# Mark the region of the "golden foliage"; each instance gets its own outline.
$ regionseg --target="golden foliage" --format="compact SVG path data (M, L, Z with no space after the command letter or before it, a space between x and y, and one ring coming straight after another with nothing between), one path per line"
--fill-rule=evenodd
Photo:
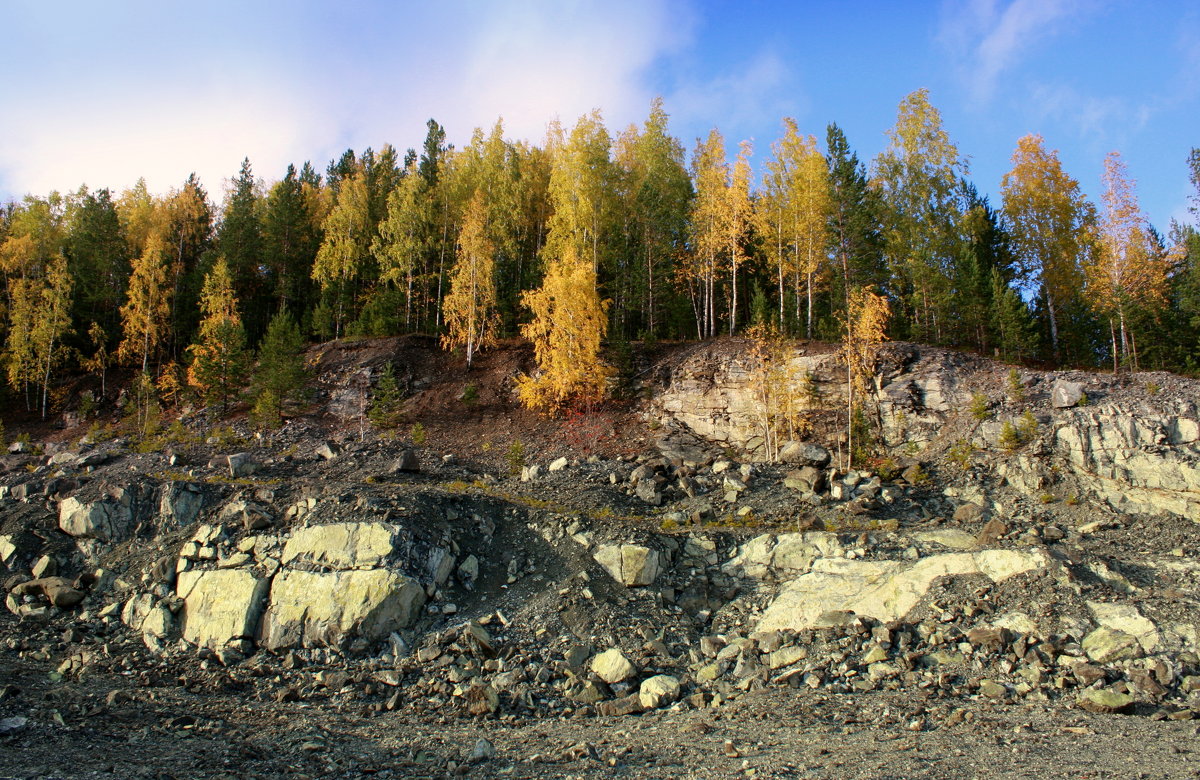
M451 274L450 291L443 304L447 332L442 338L442 346L447 349L465 345L467 365L471 365L475 352L495 343L497 318L495 311L497 295L494 277L494 246L487 233L485 198L481 189L476 191L469 204L459 236L457 261Z
M517 380L518 396L527 408L553 411L573 400L600 399L606 394L608 382L614 372L600 357L601 342L607 330L607 301L601 301L597 293L595 271L590 261L579 259L569 244L564 255L551 263L541 288L523 293L522 302L532 312L533 320L521 328L521 333L533 343L539 370L535 376L522 376Z

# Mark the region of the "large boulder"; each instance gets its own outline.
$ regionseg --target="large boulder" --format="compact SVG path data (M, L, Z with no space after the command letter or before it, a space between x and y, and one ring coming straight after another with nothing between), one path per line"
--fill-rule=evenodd
M831 456L828 450L819 445L809 442L787 441L779 448L778 460L782 463L819 468L823 468L829 464Z
M72 537L87 539L94 539L104 542L118 541L127 537L131 531L132 523L132 511L127 503L109 499L86 503L74 497L68 497L60 503L58 524L60 529Z
M336 570L369 569L378 567L394 553L398 528L389 523L339 523L307 527L297 530L284 546L281 562L286 566L293 566L299 562Z
M1054 408L1067 408L1076 406L1082 399L1084 392L1082 383L1059 379L1054 382L1051 391L1051 403Z
M360 637L372 642L385 639L394 631L408 626L416 616L425 599L425 592L417 581L384 568L364 571L320 572L286 570L276 576L271 588L270 603L262 622L261 643L270 650L292 647L339 646L348 638Z
M198 486L190 483L168 482L163 487L159 502L159 515L163 519L179 526L187 526L196 519L203 504L203 495Z
M813 561L809 571L786 583L775 600L764 613L757 627L758 631L803 630L817 626L822 614L832 611L849 612L887 622L903 619L924 596L937 578L948 576L983 575L996 583L1025 572L1046 569L1050 564L1050 558L1041 550L1009 550L995 549L971 553L949 553L927 557L915 563L890 560L869 561L838 558L820 558Z
M178 574L177 593L184 601L181 630L184 639L196 645L218 648L232 640L255 637L270 583L267 579L257 577L250 571L242 568L206 571L185 571Z
M628 587L652 585L660 570L661 565L658 551L641 545L622 544L600 546L594 554L594 559L609 572L613 579Z

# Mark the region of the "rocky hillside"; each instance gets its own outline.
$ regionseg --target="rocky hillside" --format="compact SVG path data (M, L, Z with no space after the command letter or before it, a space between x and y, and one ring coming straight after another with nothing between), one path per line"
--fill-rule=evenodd
M309 356L317 371L312 403L268 435L195 409L150 442L102 436L79 425L12 446L0 473L0 553L8 608L0 621L0 775L124 777L123 753L138 750L149 776L686 776L835 777L1003 775L1074 776L1101 768L1115 775L1187 776L1185 753L1200 748L1193 720L1200 711L1200 588L1197 382L1159 373L1128 376L1019 370L953 352L893 343L881 355L875 387L877 458L869 468L844 468L844 370L821 344L796 350L789 374L809 400L804 438L768 446L754 361L744 342L726 340L633 356L628 401L549 421L513 407L512 380L530 356L514 344L486 354L471 372L417 340L325 344ZM379 431L363 416L370 386L390 359L407 394L404 424Z

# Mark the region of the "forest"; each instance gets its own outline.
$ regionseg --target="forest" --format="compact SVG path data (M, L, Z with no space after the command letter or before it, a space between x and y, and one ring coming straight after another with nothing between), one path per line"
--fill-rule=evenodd
M864 163L835 123L818 139L787 119L759 165L747 141L732 149L716 128L689 153L670 131L662 100L653 101L645 122L612 134L596 110L569 127L552 121L541 145L507 138L501 120L457 150L432 118L421 149L349 150L324 168L290 165L279 180L263 177L245 159L219 203L194 175L166 193L150 193L143 181L120 194L104 189L27 196L0 209L0 332L7 408L24 407L46 415L60 403L63 378L124 365L136 375L138 391L171 401L191 392L222 406L243 390L256 350L261 359L251 398L268 416L295 384L286 365L263 373L262 364L299 351L305 341L418 333L435 335L467 360L502 337L532 340L543 372L523 380L518 391L529 406L555 404L602 388L608 374L598 356L637 341L704 339L765 328L785 338L838 340L852 328L856 297L869 290L887 305L887 337L971 350L1013 362L1123 370L1200 371L1200 149L1193 148L1179 170L1192 183L1191 222L1156 231L1139 208L1134 181L1117 151L1104 160L1103 192L1090 199L1038 134L1018 139L996 204L980 194L925 89L903 99L883 153Z

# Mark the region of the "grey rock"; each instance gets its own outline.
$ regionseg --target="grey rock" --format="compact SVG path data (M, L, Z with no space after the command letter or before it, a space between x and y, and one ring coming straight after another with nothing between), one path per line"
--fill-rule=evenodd
M1084 392L1082 383L1059 379L1054 382L1051 391L1051 403L1054 408L1067 408L1076 406L1083 397Z
M819 445L808 442L789 441L784 443L779 449L778 460L783 463L824 468L829 464L831 456L828 450Z

